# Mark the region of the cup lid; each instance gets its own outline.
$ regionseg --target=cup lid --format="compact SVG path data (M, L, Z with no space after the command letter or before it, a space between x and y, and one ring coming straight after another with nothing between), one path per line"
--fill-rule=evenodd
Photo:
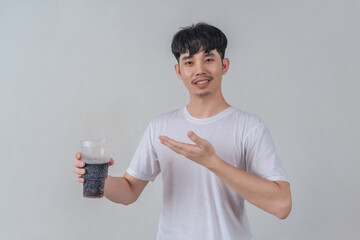
M85 139L80 141L80 145L83 147L100 147L98 146L106 147L110 145L110 142L106 140L93 140Z

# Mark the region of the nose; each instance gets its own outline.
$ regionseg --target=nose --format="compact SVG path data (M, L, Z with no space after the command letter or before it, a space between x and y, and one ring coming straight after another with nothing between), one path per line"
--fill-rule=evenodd
M198 62L196 65L196 70L195 68L196 73L195 71L196 76L202 75L206 75L206 70L204 64L202 62Z

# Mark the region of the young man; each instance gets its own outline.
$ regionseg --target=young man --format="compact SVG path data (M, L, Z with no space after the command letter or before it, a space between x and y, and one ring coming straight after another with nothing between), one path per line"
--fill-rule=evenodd
M123 177L107 177L104 196L117 203L130 204L137 199L149 181L153 181L161 171L163 182L163 209L159 223L158 240L191 240L250 239L251 235L244 205L244 199L258 207L282 219L286 218L291 210L291 196L289 184L284 171L276 153L269 131L260 118L242 111L228 104L223 97L221 89L222 76L229 70L229 59L224 57L227 44L227 38L218 28L202 23L184 28L174 35L172 46L172 51L178 62L175 66L175 71L189 92L190 102L187 106L160 116L151 121L140 141L129 168ZM76 153L75 172L80 175L84 173L81 153ZM78 177L78 182L84 182L82 178ZM110 158L110 166L115 162Z

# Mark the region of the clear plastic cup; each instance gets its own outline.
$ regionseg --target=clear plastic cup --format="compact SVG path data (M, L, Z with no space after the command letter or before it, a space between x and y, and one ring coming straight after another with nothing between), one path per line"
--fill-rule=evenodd
M110 142L103 140L81 140L80 143L82 158L81 158L85 163L84 169L86 170L85 174L81 176L86 180L83 184L83 196L87 198L100 198L104 196L104 191L105 181L107 177L108 171L109 162L110 154Z

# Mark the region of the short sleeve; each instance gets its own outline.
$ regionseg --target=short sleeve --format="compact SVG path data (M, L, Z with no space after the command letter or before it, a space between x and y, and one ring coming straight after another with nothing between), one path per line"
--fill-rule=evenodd
M160 166L158 160L158 158L152 143L154 135L151 122L144 133L134 154L129 167L127 170L127 173L136 178L141 180L148 181L154 181L156 177L160 172Z
M262 122L249 131L248 135L245 138L243 144L245 147L245 153L246 171L250 173L268 180L273 181L285 181L289 182L279 158L276 152L275 146L271 137L270 132L266 125Z

